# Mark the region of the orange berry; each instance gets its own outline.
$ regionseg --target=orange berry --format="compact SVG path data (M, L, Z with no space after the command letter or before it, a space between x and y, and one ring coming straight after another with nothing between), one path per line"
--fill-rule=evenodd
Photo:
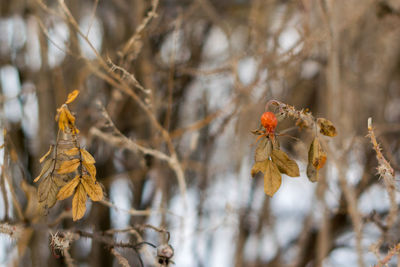
M270 133L274 131L277 125L278 121L274 113L270 112L264 112L261 117L261 123L266 130L266 131Z

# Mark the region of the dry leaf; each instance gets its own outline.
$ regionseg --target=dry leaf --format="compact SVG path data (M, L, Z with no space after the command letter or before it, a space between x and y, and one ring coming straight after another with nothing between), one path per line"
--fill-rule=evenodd
M266 163L265 167L264 180L264 191L268 196L272 197L277 191L280 187L282 182L281 175L278 168L276 164L269 160L267 160Z
M76 187L76 192L73 198L72 206L73 220L74 221L81 219L84 215L86 210L86 202L87 196L84 188L82 184L79 184L77 188Z
M84 162L86 162L88 164L93 164L95 163L95 159L93 157L87 150L83 149L81 149L81 154Z
M74 156L78 154L79 150L77 147L73 147L75 148L72 148L68 150L63 152L65 154L69 156Z
M290 159L288 155L284 152L283 151L274 149L271 156L272 160L277 166L280 172L289 176L293 177L297 177L300 175L299 170L299 168L297 164L294 160Z
M310 146L308 157L308 163L313 165L316 169L317 170L321 169L324 165L326 161L327 157L326 153L323 149L317 137L316 136Z
M44 156L40 158L39 162L42 163L51 153L54 147L55 146L51 145L48 151Z
M78 159L73 159L71 160L62 162L62 163L59 169L58 168L58 173L60 174L64 174L73 172L77 169L80 164L80 160Z
M96 169L94 164L88 164L85 162L83 162L83 164L85 168L90 175L93 180L95 181L96 179Z
M40 207L46 210L50 208L53 207L57 200L56 196L59 190L59 188L65 184L63 180L59 177L55 175L50 175L43 178L38 188L38 193Z
M318 180L318 171L312 164L308 164L307 169L307 175L308 179L312 182L317 182Z
M258 144L256 149L255 152L255 161L258 162L263 161L269 158L270 155L272 150L272 144L270 140L266 138L263 138Z
M260 172L264 173L265 171L265 161L261 162L256 162L253 166L251 172L252 177L256 177L254 176L259 172Z
M100 185L88 176L81 179L81 183L82 183L86 192L93 201L98 201L102 200L103 196L103 191Z
M40 173L34 180L34 182L35 182L39 181L44 174L53 169L54 169L54 165L55 161L52 159L48 159L44 164Z
M337 135L337 131L332 122L324 118L318 118L317 120L317 124L318 124L320 128L320 132L324 135L331 137L333 137Z
M78 174L77 176L60 189L57 195L57 199L60 200L61 200L65 199L69 197L74 193L75 189L78 185L80 181L80 177Z
M253 166L251 173L253 177L259 172L265 173L264 174L264 189L265 193L271 197L272 197L279 188L281 184L281 175L278 168L275 163L268 159L262 162L256 162Z
M60 130L64 132L66 131L66 127L68 129L74 130L75 128L75 118L70 112L67 106L65 105L61 106L57 111L58 111L58 121Z
M72 103L76 98L79 94L79 90L75 90L69 94L66 102L64 103L68 104Z

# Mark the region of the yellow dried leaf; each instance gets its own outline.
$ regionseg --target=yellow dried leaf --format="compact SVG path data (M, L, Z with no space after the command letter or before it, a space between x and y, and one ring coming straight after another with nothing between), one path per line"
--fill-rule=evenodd
M72 103L76 98L79 94L79 90L75 90L69 94L66 102L64 103L68 104Z
M87 176L86 178L81 179L81 183L82 183L84 187L86 192L93 201L98 201L102 200L103 196L103 191L99 183L94 181L94 180Z
M73 172L77 169L80 164L80 160L78 159L73 159L71 160L62 162L61 166L60 167L57 172L60 174L64 174Z
M294 160L290 159L288 155L284 152L283 151L274 149L272 152L271 156L272 160L277 166L280 172L289 176L293 177L297 177L300 175L299 170L299 168L297 164Z
M82 184L79 184L76 189L75 195L74 195L72 203L72 207L73 221L79 220L80 219L84 216L86 209L86 202L87 196L84 188Z
M323 149L317 137L316 136L310 146L308 157L308 163L313 165L316 169L317 170L321 169L324 165L326 161L327 157L326 153Z
M78 185L81 177L77 176L60 189L57 195L57 199L60 200L61 200L65 199L69 197L74 193L75 189Z
M324 118L318 118L317 120L317 124L318 124L320 128L320 132L324 135L331 137L333 137L337 135L337 131L332 122Z
M253 166L251 172L252 177L253 177L259 172L260 172L264 173L265 171L265 161L261 161L263 162L256 162Z
M39 180L44 174L50 170L50 168L53 168L54 166L54 160L52 159L48 159L44 164L40 173L34 180L34 182L40 181Z
M52 144L49 149L44 156L41 157L39 161L41 163L50 155L52 151L54 146Z
M56 111L58 111L58 121L60 130L64 131L65 133L65 128L70 128L68 129L74 130L75 128L75 118L71 113L66 105L64 105Z
M264 182L264 191L268 196L272 197L277 191L280 187L282 182L281 175L278 168L275 163L274 164L271 160L267 160L265 165Z
M269 158L270 155L272 150L272 143L269 139L265 138L263 138L258 144L255 151L255 161L258 162L263 161Z
M96 180L96 169L94 164L88 164L85 162L83 162L83 164L85 168L90 175L93 180Z
M69 156L73 156L78 154L79 150L77 147L73 147L75 148L72 148L64 152L63 153Z
M88 151L84 149L80 149L83 160L85 162L88 164L94 164L96 162L94 158Z

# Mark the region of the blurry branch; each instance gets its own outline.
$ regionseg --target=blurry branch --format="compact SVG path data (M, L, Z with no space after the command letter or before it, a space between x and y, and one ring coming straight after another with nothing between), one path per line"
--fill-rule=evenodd
M5 182L5 180L4 175L5 177L4 168L4 164L2 167L2 172L0 178L0 182L1 194L3 198L4 207L5 221L8 221L9 219L9 205L6 187ZM6 153L3 154L6 155Z
M54 221L48 224L49 227L53 227L60 223L61 222L65 219L68 218L72 218L72 212L70 211L63 211Z
M114 124L106 111L102 105L101 110L102 116L106 119L107 125L114 131L111 134L105 133L98 129L93 127L90 129L90 133L95 136L99 137L105 141L112 144L113 146L120 147L127 149L136 153L138 151L146 155L150 155L163 161L166 161L170 167L175 173L177 178L180 190L185 203L186 203L186 184L182 167L178 160L175 153L169 156L164 153L160 151L149 148L144 147L136 143L128 138L119 131Z
M21 206L17 198L16 191L15 193L14 187L7 171L4 170L4 164L2 167L2 174L7 182L10 190L13 204L16 210L17 214L19 220L24 220L24 217Z
M137 28L134 34L127 42L124 46L122 50L119 54L122 58L123 57L128 53L129 53L131 49L134 45L141 37L141 35L152 19L157 17L156 9L157 9L159 2L159 0L152 0L151 5L151 9L147 14L147 15L142 22Z
M154 211L148 210L138 210L132 209L126 210L128 209L123 209L112 203L111 202L104 199L100 201L100 203L111 208L116 209L114 210L125 212L133 216L148 216L155 212Z
M130 267L130 266L127 259L122 256L115 248L111 248L111 250L110 251L112 255L114 255L120 265L124 267Z
M87 36L89 36L90 31L93 24L96 12L98 5L99 0L95 0L95 1L91 14L90 22L88 28L86 35Z
M348 203L347 207L353 226L355 234L356 244L356 248L358 256L358 263L360 267L364 266L362 242L362 236L363 224L362 217L358 209L358 200L354 188L349 185L346 178L346 173L344 172L345 168L336 162L336 167L339 171L338 176L340 185L347 203Z
M134 75L128 72L128 71L121 67L114 64L110 58L107 58L107 61L111 67L112 72L113 71L118 70L122 72L122 79L128 78L132 83L133 85L139 89L144 93L147 95L151 93L152 92L148 89L145 89L137 80L134 76Z
M385 186L389 196L390 202L390 209L389 214L386 219L387 224L386 227L389 228L393 225L397 217L398 207L396 203L396 188L395 184L394 171L393 169L383 155L381 151L380 145L378 143L375 136L372 125L372 118L368 118L368 136L371 142L376 153L376 157L378 161L378 165L377 169L380 176L383 178Z
M201 119L198 120L189 125L175 130L170 133L171 138L177 138L181 136L185 133L199 130L204 127L208 125L213 121L218 118L222 115L234 105L238 102L239 98L240 97L233 97L230 102L229 102L224 106L216 111L207 115L205 118Z
M144 147L134 142L123 135L118 136L112 135L114 134L105 133L97 128L93 127L90 130L90 135L96 136L100 138L104 141L113 145L113 146L123 148L135 152L139 151L145 155L150 155L163 161L166 161L171 168L175 173L177 178L180 190L183 197L186 198L186 182L185 182L183 170L180 164L174 156L169 156L160 151Z
M67 248L66 248L64 249L63 250L64 260L67 267L72 267L77 266L74 263L74 262Z

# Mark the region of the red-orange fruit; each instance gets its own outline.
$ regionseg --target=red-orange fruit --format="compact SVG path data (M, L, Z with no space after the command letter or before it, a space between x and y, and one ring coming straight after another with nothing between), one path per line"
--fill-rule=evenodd
M274 113L270 112L264 112L261 117L261 123L268 133L269 132L274 132L275 129L277 125L278 121Z

